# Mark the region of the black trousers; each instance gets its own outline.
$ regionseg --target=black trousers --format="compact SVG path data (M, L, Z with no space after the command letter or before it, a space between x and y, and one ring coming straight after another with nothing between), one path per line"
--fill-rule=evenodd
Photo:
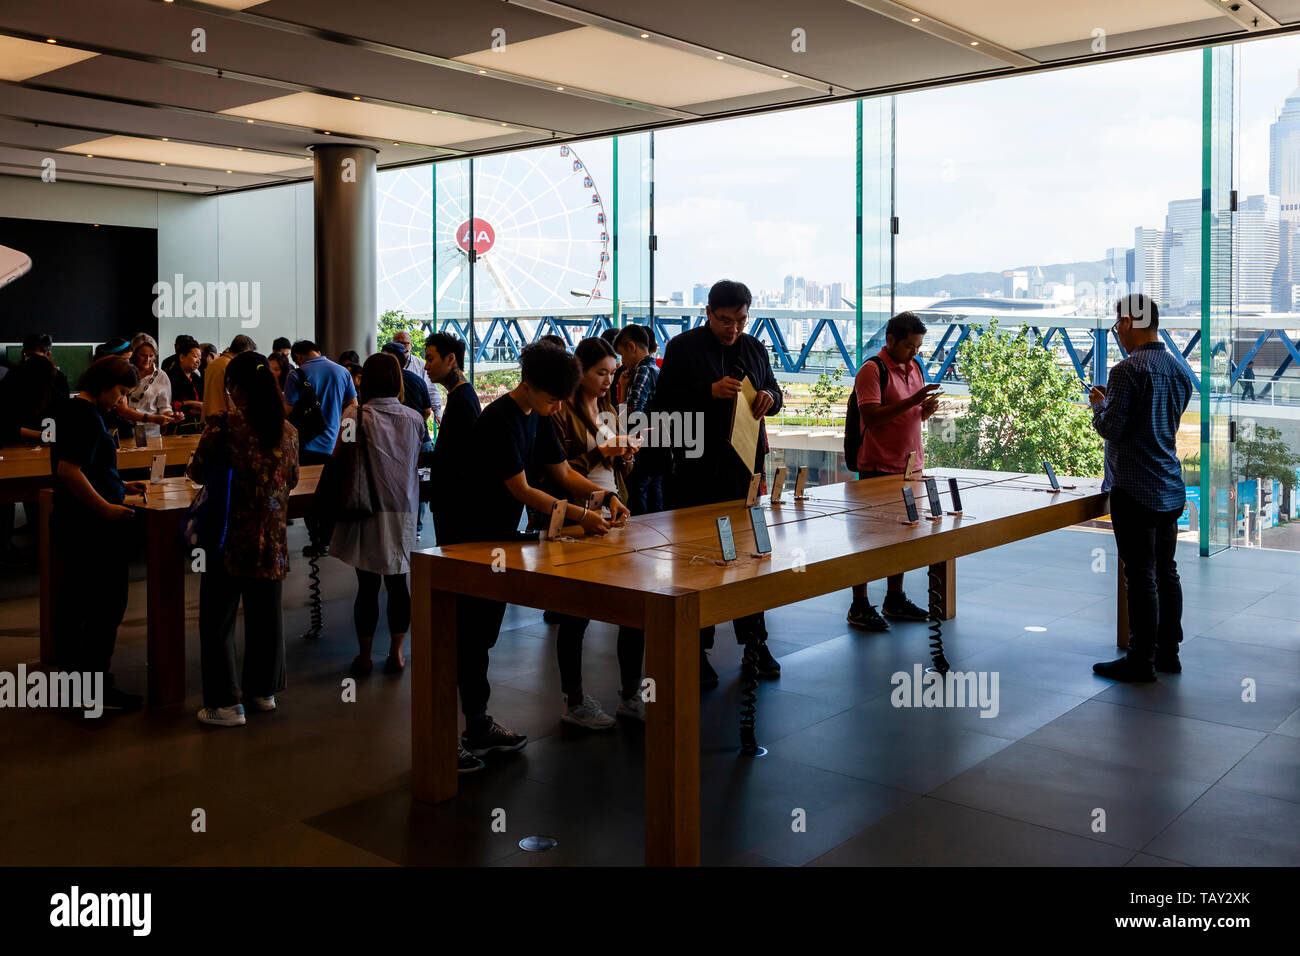
M1182 509L1162 512L1144 507L1122 490L1112 489L1110 493L1111 518L1118 554L1124 564L1130 634L1127 657L1151 663L1158 649L1163 654L1176 653L1183 636L1181 625L1183 605L1181 586L1176 564L1177 522Z
M282 691L286 685L285 648L281 613L282 580L236 576L228 573L219 556L208 567L202 576L200 587L199 625L204 706L209 708L234 706L245 696L266 697ZM235 641L235 622L241 599L244 607L244 653L242 678L237 678L237 657Z
M583 692L582 673L582 646L589 620L560 614L556 647L562 689L567 696L581 696ZM644 630L623 626L618 629L617 652L620 669L620 694L626 698L630 697L640 689L645 638Z
M312 547L327 547L333 531L333 521L330 513L332 508L322 501L315 504L304 519ZM325 453L300 448L299 457L299 466L324 465L330 461L332 456Z
M387 621L390 634L405 634L410 628L411 603L406 574L383 575L355 568L358 582L358 588L354 604L354 623L358 637L373 637L378 623L379 613L379 592L381 583L386 587L388 596L387 607Z
M112 685L111 665L118 629L124 616L128 598L128 560L122 552L131 539L131 521L109 522L98 518L63 514L56 510L52 516L52 557L57 576L57 610L54 617L57 653L63 669L105 673L105 686Z
M485 723L490 690L488 679L489 651L497 642L506 607L506 603L479 598L457 595L456 602L457 675L463 713L471 731Z

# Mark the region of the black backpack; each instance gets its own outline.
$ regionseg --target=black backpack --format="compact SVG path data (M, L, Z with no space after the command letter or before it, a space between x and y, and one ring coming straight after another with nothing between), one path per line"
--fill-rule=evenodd
M859 452L865 435L861 422L855 387L851 392L846 411L846 421L843 449L847 470L856 471ZM882 402L888 382L888 370L878 355L865 360L877 366L879 373ZM913 360L921 370L924 382L924 369L914 357Z
M297 429L300 449L308 443L325 432L327 428L322 409L314 388L304 372L299 370L300 382L299 395L286 419Z

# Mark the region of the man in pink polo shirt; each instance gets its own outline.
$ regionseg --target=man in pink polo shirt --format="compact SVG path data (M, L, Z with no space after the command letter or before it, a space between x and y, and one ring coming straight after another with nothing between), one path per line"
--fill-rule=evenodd
M938 408L938 384L927 384L920 364L914 359L922 345L926 328L913 312L903 312L891 318L886 327L886 344L877 355L863 362L855 378L854 393L859 407L863 436L856 465L861 478L904 474L909 453L916 452L915 467L919 472L923 464L922 424ZM869 601L866 583L854 587L852 604L846 618L850 625L873 631L889 630L885 617L896 620L926 621L928 612L909 601L903 590L903 574L888 577L886 596L882 604L883 617Z

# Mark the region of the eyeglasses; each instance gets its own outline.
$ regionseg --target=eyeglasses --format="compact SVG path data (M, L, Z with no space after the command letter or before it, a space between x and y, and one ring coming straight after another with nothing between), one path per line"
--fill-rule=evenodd
M747 322L747 317L743 318L729 318L715 314L714 318L717 322L725 327L731 327L743 329Z

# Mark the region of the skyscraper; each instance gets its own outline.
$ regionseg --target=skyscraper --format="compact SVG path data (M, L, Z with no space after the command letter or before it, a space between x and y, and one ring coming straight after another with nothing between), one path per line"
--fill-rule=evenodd
M1234 284L1237 310L1269 311L1273 309L1275 273L1279 260L1279 197L1272 195L1254 195L1238 205L1237 226L1237 247L1235 260L1237 280Z
M1172 201L1168 204L1166 228L1173 236L1171 240L1171 261L1168 273L1169 305L1179 309L1199 309L1201 298L1201 198ZM1172 260L1176 255L1179 261L1175 267Z
M1273 282L1273 308L1289 312L1296 284L1300 284L1300 248L1295 234L1300 226L1300 87L1296 87L1285 100L1274 123L1270 127L1270 150L1269 193L1279 198L1279 258Z
M703 284L698 283L693 286L692 305L706 305L709 291L709 287ZM787 277L787 282L791 281Z
M1144 293L1156 301L1159 306L1166 306L1169 300L1167 275L1171 237L1169 231L1150 227L1137 227L1135 231L1134 254L1134 287L1132 291Z

